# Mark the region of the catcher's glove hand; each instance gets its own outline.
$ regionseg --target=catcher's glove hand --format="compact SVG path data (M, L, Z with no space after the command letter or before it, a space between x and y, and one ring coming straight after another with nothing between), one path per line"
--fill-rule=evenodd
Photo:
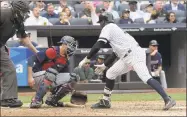
M74 91L72 94L70 101L72 104L79 105L85 105L87 101L87 94L83 92Z

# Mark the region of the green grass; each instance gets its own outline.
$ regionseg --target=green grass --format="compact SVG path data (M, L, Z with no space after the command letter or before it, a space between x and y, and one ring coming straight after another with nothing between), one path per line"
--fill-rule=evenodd
M112 101L150 101L161 100L161 98L158 94L154 93L130 93L126 94L112 94L112 98L111 96ZM178 100L185 101L186 99L186 93L172 93L170 94L169 94L173 99ZM88 94L88 100L89 102L96 101L102 97L102 94ZM20 99L25 103L30 103L32 96L19 96L19 100ZM68 95L62 99L62 101L67 102L70 100L70 95Z

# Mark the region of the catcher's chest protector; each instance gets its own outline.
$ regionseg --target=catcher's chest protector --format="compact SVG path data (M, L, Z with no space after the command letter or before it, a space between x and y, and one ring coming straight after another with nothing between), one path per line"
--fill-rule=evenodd
M53 47L53 49L50 48L46 50L46 52L47 60L43 63L42 68L42 70L45 70L53 66L58 64L65 65L67 64L67 58L62 56L61 57L57 49Z

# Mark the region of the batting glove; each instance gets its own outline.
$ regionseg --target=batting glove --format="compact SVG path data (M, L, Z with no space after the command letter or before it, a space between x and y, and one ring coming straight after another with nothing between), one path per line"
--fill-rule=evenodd
M79 64L80 69L86 62L90 60L91 59L87 59L87 55Z
M93 65L98 68L95 69L95 73L99 75L102 75L104 70L106 69L106 67L104 63L100 65Z

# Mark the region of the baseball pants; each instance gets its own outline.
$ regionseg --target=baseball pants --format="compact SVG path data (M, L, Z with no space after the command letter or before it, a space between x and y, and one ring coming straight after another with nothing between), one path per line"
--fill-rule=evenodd
M3 45L0 49L0 74L1 84L0 82L1 86L1 96L0 100L10 99L17 98L18 98L17 89L17 81L16 70L14 65L12 61L10 60L7 48L4 46Z
M120 58L113 66L109 68L106 74L107 78L110 79L114 79L118 76L128 72L132 70L134 70L142 81L146 84L147 84L147 81L151 78L152 78L150 74L146 65L146 55L144 50L140 47L138 47L131 49L131 52L125 57Z

